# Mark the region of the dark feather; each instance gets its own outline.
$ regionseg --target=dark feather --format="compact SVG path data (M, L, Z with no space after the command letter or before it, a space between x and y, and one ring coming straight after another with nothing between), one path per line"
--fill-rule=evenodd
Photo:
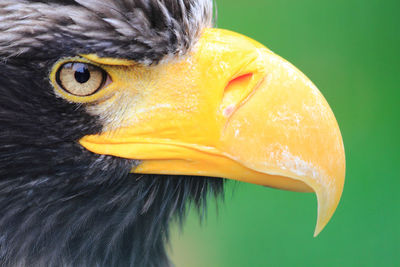
M212 0L95 0L55 1L1 0L0 6L0 58L8 58L13 56L24 57L46 58L50 53L62 50L64 54L56 54L52 56L59 56L82 53L84 54L95 53L100 56L109 57L131 59L141 63L153 64L158 62L167 56L183 55L189 50L197 39L203 28L211 26L212 12Z
M194 1L109 1L91 0L85 1L11 1L5 0L0 2L0 56L3 60L0 64L0 266L169 266L164 246L168 238L168 225L175 218L183 220L188 203L194 203L199 207L204 206L207 196L222 194L222 180L213 178L140 175L128 173L141 162L93 154L80 146L78 140L88 134L100 133L103 127L97 118L87 113L84 105L73 104L55 96L53 89L48 80L48 74L52 66L59 58L88 52L115 57L125 57L144 62L153 63L172 53L183 53L201 29L200 24L191 28L183 21L202 21L202 19L190 18ZM145 24L148 31L139 36L140 30L134 30L130 36L117 31L117 24L107 22L105 18L117 19L135 28L135 14L146 17ZM89 14L94 28L89 27L88 21L79 21L78 17L70 18L75 13L59 13L74 7ZM101 9L101 3L116 6L114 10ZM88 34L95 34L101 24L98 39L89 38ZM163 17L166 11L159 8L162 3L171 17ZM155 41L147 42L147 36L153 36ZM51 15L57 14L59 18L55 19ZM31 8L23 11L22 6Z

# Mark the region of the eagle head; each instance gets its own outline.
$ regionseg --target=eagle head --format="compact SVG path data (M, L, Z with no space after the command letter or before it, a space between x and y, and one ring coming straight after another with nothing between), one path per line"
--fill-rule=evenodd
M326 225L339 202L344 182L345 165L342 138L333 113L318 89L296 68L256 41L230 31L213 28L212 0L1 0L0 5L0 266L169 266L164 246L168 238L168 225L174 218L182 221L190 203L203 210L208 196L222 196L224 178L294 191L315 192L318 199L318 216L316 234Z

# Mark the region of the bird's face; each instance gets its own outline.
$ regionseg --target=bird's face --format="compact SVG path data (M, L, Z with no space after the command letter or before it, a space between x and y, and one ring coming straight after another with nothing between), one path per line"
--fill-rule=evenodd
M155 66L139 66L133 62L99 57L95 55L82 55L83 60L64 59L69 64L82 64L77 62L88 62L104 70L104 78L93 77L93 80L103 81L103 87L86 96L73 94L64 88L57 77L66 65L64 60L56 64L51 79L57 92L64 98L80 103L89 103L88 112L99 117L104 127L101 135L86 136L80 140L80 144L96 154L111 155L123 158L140 160L140 164L133 169L133 173L187 175L200 175L234 179L282 189L317 193L320 205L317 232L321 230L332 214L340 198L344 175L343 145L336 121L327 103L314 85L294 67L263 46L247 38L228 31L215 29L204 29L198 43L184 57L172 59ZM85 88L86 83L80 85L73 76L74 89Z
M143 1L107 1L101 0L79 1L5 1L0 4L0 31L0 54L5 60L1 67L4 71L0 74L1 108L0 117L4 130L0 137L4 152L11 146L14 152L3 155L2 161L12 161L19 167L3 173L2 177L31 179L35 183L21 189L33 192L42 185L46 186L47 206L51 202L98 205L99 209L118 210L113 227L132 225L133 221L119 222L130 218L139 225L137 218L125 215L136 212L146 220L156 212L149 207L156 203L168 211L166 217L190 196L197 199L209 185L216 191L221 190L216 178L227 178L287 190L316 193L318 200L317 235L330 219L339 202L344 182L345 168L343 143L339 129L330 107L313 83L297 69L262 45L246 37L229 31L210 28L212 1ZM89 228L92 219L83 227L71 222L77 232ZM102 213L97 209L93 218L102 217ZM59 195L57 188L63 188L64 194ZM46 196L42 195L39 202L41 206ZM54 214L45 208L44 215ZM178 175L179 179L168 176L159 175ZM121 211L118 200L124 203Z

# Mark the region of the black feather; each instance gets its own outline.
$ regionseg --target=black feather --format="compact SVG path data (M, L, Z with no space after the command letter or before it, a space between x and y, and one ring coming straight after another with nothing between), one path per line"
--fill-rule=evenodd
M94 53L105 57L124 58L147 64L154 64L166 57L185 54L197 40L204 27L210 27L212 16L212 0L83 0L63 0L59 1L53 0L1 0L0 5L0 58L9 58L10 56L44 58L48 57L50 53L62 48L65 54L76 54L80 53L87 54Z
M16 54L4 36L8 32L0 32L0 53L3 58L0 64L0 266L168 266L169 262L164 248L168 238L168 225L175 218L183 220L188 203L194 203L199 207L204 207L207 195L221 195L223 181L219 179L198 177L180 177L130 174L131 169L138 165L138 161L93 154L79 145L78 140L84 136L101 132L102 126L96 117L88 114L83 105L74 104L57 97L48 79L50 68L61 57L72 56L89 51L112 56L112 51L122 48L109 43L106 50L89 42L82 45L76 37L83 34L69 36L55 33L53 37L37 43L25 43L26 48L16 47ZM136 1L143 4L140 8L151 18L159 16L160 10L144 5L145 1ZM137 52L138 58L159 60L170 48L160 47L164 52L153 58ZM165 25L162 20L152 19L152 27L162 30ZM74 1L39 1L45 3L70 4ZM0 28L13 25L10 21L0 22ZM115 57L126 55L127 50L121 50ZM16 2L27 3L40 2L23 0ZM165 1L172 4L171 10L175 10L174 1ZM177 19L185 15L177 12ZM134 4L127 0L120 3ZM0 6L4 8L5 1Z

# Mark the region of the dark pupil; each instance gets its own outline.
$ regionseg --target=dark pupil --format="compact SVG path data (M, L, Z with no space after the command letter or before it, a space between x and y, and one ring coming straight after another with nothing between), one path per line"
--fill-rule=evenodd
M78 63L76 63L74 67L75 73L74 75L77 82L82 84L87 82L90 78L90 72L86 64Z

